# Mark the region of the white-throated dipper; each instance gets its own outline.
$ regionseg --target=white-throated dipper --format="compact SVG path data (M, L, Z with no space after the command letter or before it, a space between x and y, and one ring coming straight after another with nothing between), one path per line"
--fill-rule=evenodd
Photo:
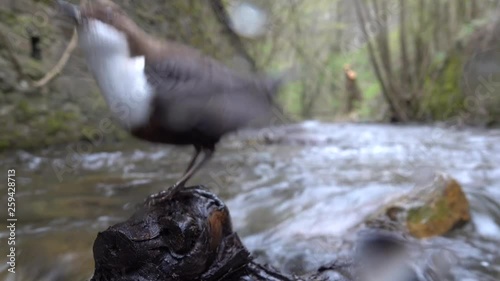
M269 116L274 105L273 99L281 83L281 79L251 74L243 75L232 70L213 59L188 46L154 37L143 30L116 4L108 0L85 1L79 6L57 0L60 11L74 21L79 35L79 45L85 56L88 66L96 81L114 117L120 125L137 138L151 142L178 145L194 145L195 153L184 174L167 192L162 192L153 197L161 200L168 197L184 186L185 182L210 159L221 137L247 125L255 120ZM201 153L201 160L196 161Z

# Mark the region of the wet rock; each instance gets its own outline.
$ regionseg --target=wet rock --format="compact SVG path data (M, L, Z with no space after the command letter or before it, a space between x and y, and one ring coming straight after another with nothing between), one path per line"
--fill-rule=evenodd
M405 196L401 201L387 209L386 214L389 218L400 222L407 227L410 234L418 238L423 238L444 235L456 227L470 221L470 213L468 201L460 185L456 180L445 174L437 175L430 184L415 188L409 196Z

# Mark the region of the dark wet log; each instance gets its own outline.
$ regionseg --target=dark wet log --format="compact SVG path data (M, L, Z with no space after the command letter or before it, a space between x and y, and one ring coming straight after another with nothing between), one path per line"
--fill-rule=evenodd
M361 281L384 280L388 276L392 276L398 281L451 281L427 265L424 258L418 257L415 262L410 257L408 249L414 248L417 242L408 240L404 233L385 223L371 223L368 229L360 232L356 249L351 256L340 257L330 264L321 267L314 273L305 277L288 276L269 267L255 263L238 236L233 230L229 210L221 200L201 187L183 188L169 200L163 201L149 200L130 218L124 222L117 224L98 234L93 247L95 264L95 271L91 281L307 281ZM419 268L432 274L418 274ZM417 265L424 264L423 268Z
M192 187L178 192L172 200L151 205L145 204L130 218L126 221L113 226L98 235L94 245L95 272L92 281L136 281L201 280L205 281L222 280L296 280L253 262L248 251L243 245L239 237L232 229L231 219L227 208L221 200L199 187Z

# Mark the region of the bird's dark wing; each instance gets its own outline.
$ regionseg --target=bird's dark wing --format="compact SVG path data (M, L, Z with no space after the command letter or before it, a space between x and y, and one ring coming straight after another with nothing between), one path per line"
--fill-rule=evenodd
M201 57L188 58L184 57L165 59L159 62L147 62L145 71L150 85L154 88L156 95L155 105L157 117L165 130L172 132L186 132L195 131L203 137L218 139L224 134L242 127L269 115L273 104L273 97L278 88L278 82L270 78L239 74L209 58Z

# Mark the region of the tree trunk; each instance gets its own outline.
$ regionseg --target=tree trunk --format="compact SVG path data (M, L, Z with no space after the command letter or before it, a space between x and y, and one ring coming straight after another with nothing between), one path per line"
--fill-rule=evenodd
M366 23L362 4L360 0L354 0L355 8L358 19L360 25L365 38L368 49L370 61L374 70L382 90L382 94L383 94L388 104L391 111L391 119L395 121L400 121L404 122L408 121L408 117L398 102L397 98L393 96L394 92L392 92L389 84L385 81L380 67L376 56L374 48L371 41L366 27Z
M399 40L400 38L401 58L402 65L401 68L401 80L402 90L407 91L412 88L411 67L408 52L407 40L406 39L408 30L407 29L407 13L406 0L400 0L400 33Z
M479 13L478 6L477 2L475 1L470 1L470 7L469 20L473 20L477 18Z
M391 54L390 53L388 33L388 24L387 9L386 0L382 1L381 6L377 0L372 0L375 12L376 17L376 21L378 29L378 36L377 34L380 55L382 64L387 74L387 77L391 77L392 75Z
M337 0L336 11L335 21L337 25L335 29L334 41L334 45L332 49L333 52L338 53L342 51L342 47L344 43L343 41L344 27L343 22L344 24L344 13L345 13L343 0ZM340 25L341 27L337 26Z
M435 5L437 6L434 9L433 16L435 20L433 24L433 40L434 50L438 52L441 48L441 31L443 27L442 24L444 22L442 18L441 17L441 12L442 6L441 2L437 2ZM404 3L404 0L400 0L403 1Z
M415 71L413 75L419 82L423 71L424 66L423 68L424 52L425 52L424 48L424 41L422 33L424 32L425 10L425 0L419 0L418 3L417 13L416 32L415 36L414 45L415 54L413 63L415 67Z

